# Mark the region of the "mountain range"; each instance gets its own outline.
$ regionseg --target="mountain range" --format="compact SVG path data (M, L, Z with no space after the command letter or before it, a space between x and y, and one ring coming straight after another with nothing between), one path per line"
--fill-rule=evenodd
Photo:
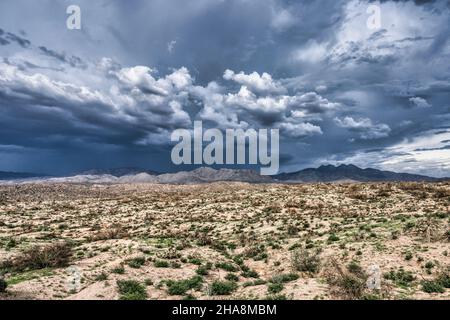
M330 182L345 181L368 182L399 181L439 181L440 179L422 175L403 173L398 173L389 171L385 171L369 168L363 169L351 164L349 165L341 165L337 166L329 165L320 166L319 168L310 168L295 172L287 173L283 173L276 176L276 180L287 182Z
M261 176L257 171L245 169L215 169L207 167L203 167L190 171L182 171L174 173L160 173L150 170L132 167L107 169L95 169L61 177L53 177L30 173L0 172L0 180L4 183L85 183L108 184L141 183L174 184L197 184L224 181L233 181L253 183L304 183L327 182L378 182L411 181L425 181L429 182L447 180L446 178L434 178L428 176L379 170L370 168L363 169L353 165L325 165L317 168L310 168L288 173L282 173L275 176Z

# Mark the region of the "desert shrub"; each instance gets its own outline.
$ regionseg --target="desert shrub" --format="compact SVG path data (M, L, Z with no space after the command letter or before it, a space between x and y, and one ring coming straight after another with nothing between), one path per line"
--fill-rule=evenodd
M125 227L121 225L115 225L104 229L100 231L89 239L91 241L97 241L115 239L121 239L128 238L129 234Z
M177 250L176 248L172 247L158 253L157 256L162 259L172 260L180 258L181 255L180 254Z
M281 292L284 288L283 283L271 283L269 284L268 285L268 293L275 294Z
M328 239L328 242L335 242L340 240L340 238L335 234L331 234Z
M239 279L239 278L236 274L232 273L228 273L225 277L225 279L229 281L233 281L237 282Z
M196 271L197 274L203 276L208 275L209 271L209 268L207 267L208 266L202 265L198 267Z
M300 272L307 272L313 274L318 273L320 266L320 253L318 250L312 251L305 250L299 249L301 250L293 250L291 260L293 269Z
M130 259L126 260L127 265L131 267L132 268L138 269L139 268L143 265L144 265L146 261L145 257L137 257Z
M112 269L111 272L118 274L124 274L125 272L124 266L122 264Z
M0 278L0 293L2 293L6 292L7 286L7 282L2 278Z
M362 279L352 274L345 274L338 280L337 284L345 295L345 296L350 298L351 299L361 299L363 296L366 286L365 279Z
M200 289L203 282L203 279L199 276L195 276L191 278L190 279L177 281L171 281L173 280L166 281L166 284L168 288L168 293L171 295L184 295L188 290L193 289Z
M405 270L401 268L397 271L392 270L389 272L384 274L383 277L388 280L392 281L397 285L405 287L409 286L416 278L410 271L405 271Z
M157 260L155 261L154 262L154 266L158 268L167 268L169 267L169 263L167 261L163 260Z
M362 268L360 264L355 261L351 261L347 266L347 270L351 273L357 275L362 275L364 274L364 270Z
M238 255L238 256L233 257L233 261L239 266L242 267L244 265L244 261L242 257L243 256Z
M287 234L291 236L297 235L300 230L299 229L299 228L293 225L289 225L287 229Z
M283 274L277 275L271 278L270 281L270 282L275 283L285 283L297 280L300 277L296 274L292 273L288 274Z
M446 271L448 272L444 271L443 271L439 274L438 275L436 279L442 286L446 288L450 288L450 270Z
M230 263L222 262L220 263L216 263L216 267L224 270L230 272L236 272L237 270L237 268L233 265Z
M407 252L405 255L405 260L408 261L412 259L413 257L413 256L411 252Z
M11 261L7 263L8 267L13 271L38 270L38 269L66 267L69 263L72 255L72 248L67 242L59 242L45 246L35 246L28 249Z
M450 241L450 229L448 230L444 233L444 238L448 241Z
M424 292L431 293L443 293L445 292L445 288L443 286L439 281L433 280L425 280L423 281L422 282L422 289Z
M8 251L17 246L17 241L14 239L12 238L8 240L4 247Z
M200 258L194 257L190 256L192 257L188 257L188 262L192 264L199 265L203 264L202 263L202 260Z
M246 270L241 273L242 276L246 278L258 278L259 276L259 274L254 270L248 269L250 270Z
M264 245L259 245L261 246L254 246L246 249L244 253L245 256L249 258L253 258L253 260L258 261L266 259L268 256Z
M207 246L212 244L213 243L213 239L207 235L202 233L202 234L197 235L197 244L201 246Z
M336 260L332 259L329 263L326 270L325 277L328 283L331 287L334 294L344 299L355 300L365 299L367 295L366 288L366 282L368 277L362 269L356 268L354 266L350 267L348 265L347 269L343 269Z
M212 295L229 295L237 289L237 285L235 282L231 281L215 281L211 284L210 289L211 296Z
M425 217L417 221L417 222L413 229L413 233L420 237L423 240L427 242L439 241L442 237L442 233L441 226L439 220L430 214Z
M281 206L273 205L271 206L266 207L263 209L263 213L270 214L276 213L280 213L282 210Z
M108 276L103 272L101 273L95 277L95 280L98 281L103 281L107 280Z
M120 299L123 300L145 300L147 299L147 295L146 288L138 282L133 280L121 280L117 281L118 290L120 295Z

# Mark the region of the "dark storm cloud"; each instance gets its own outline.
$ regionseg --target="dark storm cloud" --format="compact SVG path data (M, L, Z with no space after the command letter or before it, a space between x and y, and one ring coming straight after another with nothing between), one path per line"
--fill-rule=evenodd
M23 48L27 48L31 45L30 41L20 36L10 32L7 32L2 29L0 29L0 45L8 45L12 43L16 43L17 44Z
M208 125L222 128L271 127L280 129L283 171L326 163L353 162L362 166L373 166L386 169L405 170L443 175L450 165L444 141L450 139L449 132L437 132L450 125L450 69L448 65L450 54L448 1L304 1L260 0L126 1L77 1L82 10L82 31L70 31L65 28L65 10L70 1L31 3L27 1L4 0L0 4L0 53L4 60L0 68L0 152L9 146L8 156L0 165L27 171L38 155L47 160L48 168L63 171L71 168L118 165L140 165L152 159L146 166L162 171L170 168L170 148L167 143L171 130L180 127L189 128L193 120L203 119ZM381 28L372 30L366 26L369 4L380 4Z
M73 56L68 56L64 53L58 52L54 50L48 48L44 46L40 46L39 49L41 52L43 54L56 59L60 61L61 62L66 63L74 67L86 68L86 64L82 61L82 59L76 56L72 55Z

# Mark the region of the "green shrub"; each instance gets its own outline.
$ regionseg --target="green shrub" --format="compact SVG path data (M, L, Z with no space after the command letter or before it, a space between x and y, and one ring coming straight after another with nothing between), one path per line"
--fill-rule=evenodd
M414 275L409 271L405 271L405 270L401 268L397 271L391 270L390 272L383 275L385 279L393 281L396 284L400 286L406 287L408 286L416 279Z
M126 262L131 268L135 268L137 269L144 265L146 261L145 257L138 257L134 258L126 260Z
M231 281L215 281L211 284L210 289L211 295L230 295L231 293L237 289L237 285L235 282Z
M239 279L239 278L236 274L232 273L228 273L225 278L226 280L233 281L237 282Z
M157 260L154 262L154 266L158 268L167 268L169 267L169 263L167 261L163 260Z
M241 275L246 278L258 278L259 276L259 274L254 270L249 270L242 272Z
M194 257L189 257L189 263L197 265L201 265L202 264L202 260L198 258Z
M422 282L422 289L424 292L431 293L444 293L445 290L441 283L437 282L439 281L431 280L425 280L423 281Z
M447 288L450 288L450 272L442 272L437 276L437 280L443 287Z
M116 267L111 270L111 272L118 274L124 274L125 272L124 266L122 265L120 265Z
M121 300L146 300L147 298L147 293L145 287L138 282L133 280L120 280L116 282L118 283L117 284Z
M168 288L168 294L171 295L184 295L188 290L193 289L200 289L203 282L203 279L199 276L195 276L187 280L173 281L170 280L165 282Z
M331 234L328 239L328 242L335 242L340 240L340 238L335 234Z
M308 272L314 274L318 272L320 267L320 258L318 250L314 251L302 250L296 250L292 252L292 257L291 259L294 270L301 272Z
M230 272L236 272L237 270L237 268L233 265L230 263L223 262L221 263L216 263L216 267L224 270Z
M347 266L347 270L351 273L358 275L360 275L364 273L364 271L360 265L355 261L351 261Z
M283 289L284 288L283 283L270 283L268 286L268 292L272 294L275 294L281 292Z
M203 265L197 268L196 272L198 275L202 275L203 276L208 275L209 271L208 267Z

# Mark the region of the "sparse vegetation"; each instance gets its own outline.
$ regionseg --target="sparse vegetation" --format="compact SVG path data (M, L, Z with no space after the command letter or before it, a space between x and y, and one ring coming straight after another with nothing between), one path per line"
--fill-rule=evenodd
M215 281L211 284L210 289L211 295L229 295L238 288L236 282L230 281Z
M0 186L0 279L0 288L7 289L7 298L70 299L155 299L206 299L210 296L228 295L230 299L398 299L448 298L450 284L449 227L449 205L450 183L348 183L281 185L230 183L203 185L41 185ZM374 264L382 277L380 290L367 289L367 280ZM74 287L67 285L68 278L74 283Z
M21 271L42 269L49 268L59 268L68 266L72 253L71 246L65 242L58 242L56 243L44 246L34 246L24 251L14 259L5 263L4 266L8 269L19 272Z
M120 280L118 281L117 282L118 290L120 295L120 299L123 300L146 300L147 298L147 294L146 289L143 285L136 281L132 280Z
M126 261L127 265L131 267L131 268L135 268L135 269L139 268L144 265L146 261L145 257L134 257L136 258L129 259Z
M292 265L294 270L301 272L307 272L313 274L318 273L320 266L320 252L316 250L317 251L299 250L295 250L292 254Z
M203 280L200 276L195 276L195 277L185 280L175 281L167 280L166 283L168 290L169 295L182 295L186 294L186 291L193 289L199 290L202 286Z

